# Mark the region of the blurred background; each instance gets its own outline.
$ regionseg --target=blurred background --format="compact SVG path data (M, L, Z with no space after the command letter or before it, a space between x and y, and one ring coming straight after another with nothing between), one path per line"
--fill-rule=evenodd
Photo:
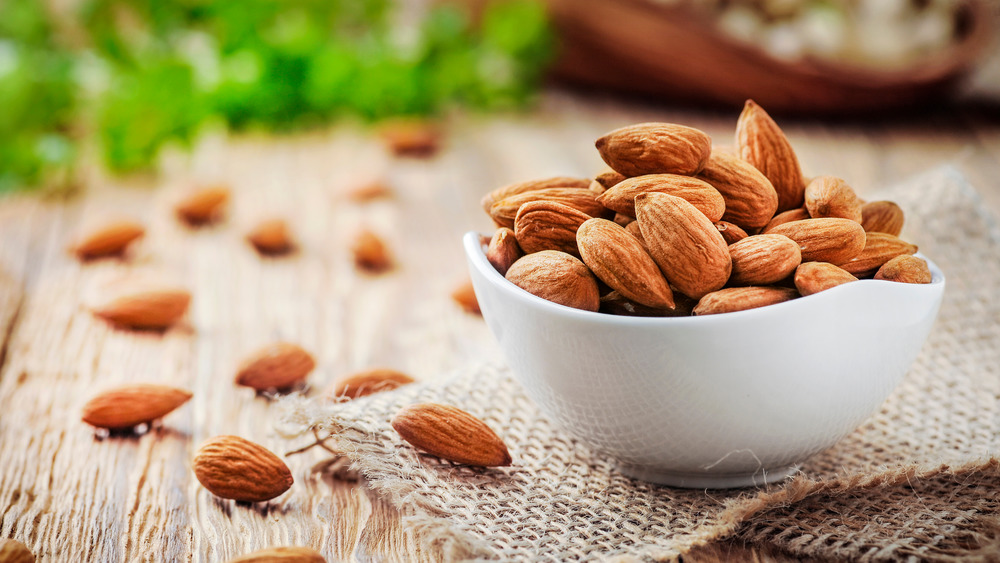
M397 0L0 0L0 191L44 187L61 190L73 186L80 162L97 162L113 174L155 170L157 156L164 146L188 146L207 128L280 134L347 121L376 125L405 116L407 127L387 127L387 138L413 153L433 153L420 124L460 112L501 112L530 110L540 91L555 84L585 95L608 92L678 106L714 107L736 112L746 98L754 98L774 115L800 115L831 120L942 106L958 99L1000 107L995 35L998 3L983 0L479 0L436 2Z

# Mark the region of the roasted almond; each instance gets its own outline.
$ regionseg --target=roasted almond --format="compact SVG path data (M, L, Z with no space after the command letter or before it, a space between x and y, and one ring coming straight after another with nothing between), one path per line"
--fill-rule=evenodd
M692 177L673 174L651 174L626 179L601 194L597 199L602 205L619 213L635 217L635 199L638 194L654 192L668 194L684 199L700 211L712 222L720 220L725 212L725 199L714 187L703 181Z
M711 154L711 138L704 132L694 128L670 123L642 123L617 129L606 134L597 140L595 145L604 161L614 170L627 177L665 173L692 175L700 171Z
M812 218L837 217L848 219L862 223L862 204L853 189L842 179L831 176L821 176L813 179L806 187L804 198L806 208Z
M804 188L803 177L799 163L795 153L784 133L764 109L751 100L747 100L736 126L736 143L740 157L755 167L770 181L778 196L777 213L803 206L804 200Z
M756 228L765 226L775 213L778 205L777 193L769 180L756 168L749 163L732 154L713 150L712 154L705 166L699 173L697 177L713 186L723 196L725 212L721 219L745 228Z
M577 228L592 216L572 207L559 203L544 200L528 202L521 206L516 215L514 225L515 237L521 249L529 254L543 250L557 250L579 256L576 239Z
M804 208L797 208L782 212L776 215L767 223L762 232L768 234L771 230L779 225L795 221L805 220L810 218L809 212Z
M260 348L244 361L239 369L235 378L236 384L249 387L261 391L272 389L282 390L290 388L302 382L315 367L315 361L309 353L299 346L286 342L276 342Z
M17 540L5 538L0 538L0 563L34 563L35 557L27 547Z
M451 294L452 299L462 307L466 312L478 315L482 313L471 280L467 278L454 289Z
M384 368L377 368L349 375L338 380L330 387L326 394L328 398L339 400L351 400L379 392L391 390L407 384L413 383L415 379L404 373L396 370Z
M361 229L355 236L352 246L352 250L356 266L361 269L373 273L383 272L391 268L393 264L393 259L387 245L380 236L368 229Z
M656 263L644 248L642 244L624 228L614 222L598 218L593 218L583 223L577 233L577 242L583 261L598 278L628 299L645 306L661 309L670 309L674 307L673 295L665 279L659 270Z
M727 245L730 245L749 236L747 232L740 227L732 223L725 221L720 221L715 223L716 228L722 235Z
M731 273L731 260L729 250L722 235L708 218L684 199L666 194L653 192L641 194L636 197L637 221L649 252L670 284L683 294L696 299L725 285Z
M276 255L286 253L293 249L294 243L286 222L281 219L270 219L261 222L247 234L247 239L261 254L270 255Z
M126 429L161 418L189 400L192 394L188 391L167 386L152 384L134 384L123 386L100 393L85 404L82 417L83 421L96 427L111 429Z
M855 276L839 267L828 262L803 262L796 270L794 278L794 283L801 295L808 296L849 282L858 281Z
M866 232L881 232L896 236L899 236L904 223L904 215L902 209L895 203L891 201L874 201L863 204L862 211L862 224Z
M223 435L208 440L201 446L193 460L193 470L200 483L213 494L219 497L244 502L261 502L277 497L289 489L293 483L292 473L283 461L263 446L237 436Z
M497 229L490 241L486 254L488 260L501 275L505 275L511 265L525 254L518 244L513 229L502 227Z
M82 260L123 254L130 243L144 235L145 231L142 225L136 222L127 220L120 220L107 223L84 234L75 244L73 248L74 253Z
M752 286L728 288L708 293L699 300L693 311L696 316L719 314L747 310L771 305L791 300L797 298L799 294L796 289L770 286L765 287Z
M791 275L801 263L801 252L798 244L786 236L778 234L762 234L747 237L729 246L732 262L731 284L750 285L769 285L784 279Z
M591 311L598 311L600 297L596 279L584 263L571 255L553 250L545 250L540 252L526 255L513 264L506 273L506 279L526 291L541 298L566 306Z
M766 231L769 234L779 234L787 236L799 244L803 262L815 261L839 264L845 262L859 255L865 247L865 232L859 223L848 219L838 218L821 218L795 221L781 224Z
M891 259L881 266L874 276L874 279L905 283L920 284L929 284L932 280L932 275L926 261L918 257L906 254Z
M605 217L609 212L596 200L597 194L586 188L545 188L530 191L508 197L493 204L490 211L491 216L497 225L513 228L517 213L521 206L527 203L537 201L544 201L558 203L574 208L592 217Z
M452 406L429 403L406 406L396 414L390 423L402 439L419 449L443 459L457 463L484 467L507 466L513 462L505 444L494 431L481 420L462 410Z
M324 557L318 552L310 548L304 547L273 547L258 551L229 560L228 563L326 563Z
M174 207L179 218L191 225L199 225L211 222L221 217L230 198L230 191L228 187L222 186L210 186L197 189L189 193Z
M191 299L190 293L180 288L165 286L159 287L144 285L132 290L126 288L116 296L94 308L93 314L115 325L125 328L161 330L168 328L183 316L187 310Z
M901 255L911 255L917 252L918 247L889 234L880 232L868 232L863 250L848 261L830 261L837 264L843 269L859 277L866 277L874 273L883 265L891 259Z
M497 202L510 197L532 191L551 188L570 188L589 189L592 181L586 178L568 177L561 176L516 183L500 187L492 191L482 198L481 204L485 212L490 213L493 205Z

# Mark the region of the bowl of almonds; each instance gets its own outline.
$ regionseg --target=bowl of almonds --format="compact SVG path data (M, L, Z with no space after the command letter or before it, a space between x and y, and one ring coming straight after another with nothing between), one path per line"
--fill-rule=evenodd
M680 487L742 487L776 481L793 474L806 458L836 443L872 415L902 379L919 352L936 318L946 282L942 271L900 236L903 225L903 209L889 201L863 202L843 179L830 176L804 179L789 141L765 111L750 101L737 122L735 151L714 149L707 134L688 126L650 122L621 128L602 136L595 145L609 168L592 180L559 176L500 187L483 198L483 205L498 227L492 235L470 232L463 238L471 276L482 313L516 377L543 412L592 449L615 458L622 472L638 479Z

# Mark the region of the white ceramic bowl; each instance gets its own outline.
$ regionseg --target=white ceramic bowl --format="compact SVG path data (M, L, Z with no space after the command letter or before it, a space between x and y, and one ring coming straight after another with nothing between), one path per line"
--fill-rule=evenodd
M943 273L928 259L933 278L932 284L916 285L866 279L792 301L753 310L710 316L674 318L626 317L576 310L538 298L506 281L486 259L479 234L471 231L463 238L472 280L484 316L513 372L542 411L585 444L616 459L623 473L642 480L682 487L738 487L777 481L795 472L802 461L839 441L874 413L901 380L919 352L937 315L945 285Z

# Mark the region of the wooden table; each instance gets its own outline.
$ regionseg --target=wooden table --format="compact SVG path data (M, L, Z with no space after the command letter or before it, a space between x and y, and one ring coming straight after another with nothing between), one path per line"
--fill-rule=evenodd
M644 120L676 121L703 128L720 144L731 143L737 112L692 112L549 91L537 111L526 115L453 117L448 122L445 150L429 161L391 158L370 132L354 126L278 140L208 134L191 155L168 153L158 178L110 179L88 170L86 191L70 199L18 194L0 198L0 536L21 539L44 561L223 560L271 545L307 545L319 548L330 561L419 560L395 510L360 485L309 471L323 456L316 450L286 458L297 480L291 490L271 503L248 506L215 499L194 478L189 462L202 440L222 433L239 434L282 454L302 444L277 437L273 429L280 408L273 401L232 384L237 363L257 346L279 338L297 342L315 354L319 366L310 377L309 395L318 396L329 382L347 373L375 366L391 366L428 381L470 361L499 356L483 320L460 310L448 294L465 276L459 237L469 229L490 230L490 222L477 203L484 192L504 183L551 175L592 175L602 167L592 140L611 128ZM1000 113L995 105L966 105L896 121L834 124L808 121L783 123L808 175L833 174L846 178L862 194L944 163L956 164L983 194L986 205L1000 211ZM147 272L177 280L191 289L194 299L186 322L162 334L114 330L88 313L87 304L107 279L130 272ZM192 389L195 398L144 436L101 439L80 418L80 407L100 388L136 381L160 382ZM147 236L126 259L79 263L65 249L77 232L107 216L134 216L147 226ZM197 231L180 225L171 212L171 202L193 183L221 181L234 187L234 201L226 221ZM301 243L298 253L286 258L260 258L242 238L255 219L272 215L287 217ZM355 271L350 254L350 239L362 224L384 235L396 256L396 268L377 277ZM344 198L346 191L367 177L387 177L394 197L359 205ZM780 554L728 544L703 549L684 560L783 558Z

